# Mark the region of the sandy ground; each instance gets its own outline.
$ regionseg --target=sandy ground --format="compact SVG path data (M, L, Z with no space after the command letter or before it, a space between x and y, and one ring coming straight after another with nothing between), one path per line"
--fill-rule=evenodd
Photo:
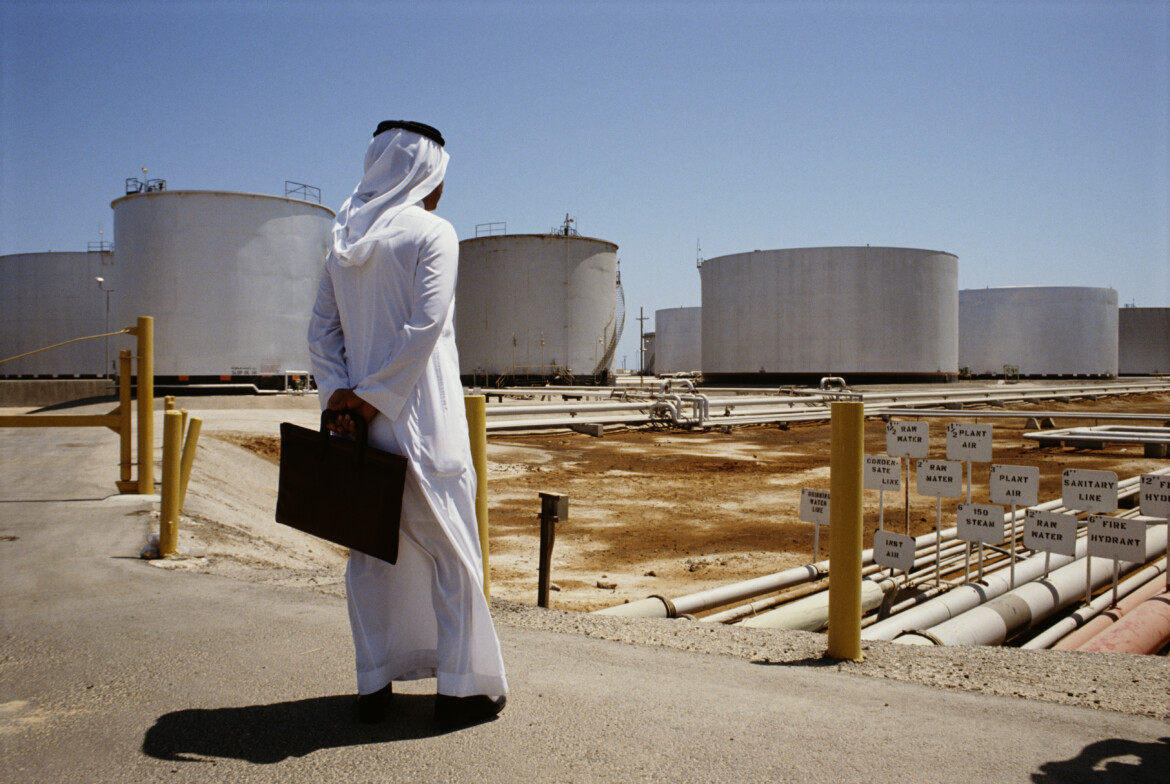
M574 433L491 436L489 443L492 596L531 605L537 598L540 491L568 494L570 517L557 525L550 605L558 609L589 611L653 595L674 597L808 563L813 560L813 526L799 521L800 488L829 489L829 423L739 428L729 433L641 429L610 432L600 439ZM268 422L253 431L238 419L230 429L214 431L203 439L191 492L194 498L185 532L195 546L206 543L210 557L172 566L339 591L344 551L269 522L275 502L275 463L280 448ZM995 463L1040 467L1042 501L1059 497L1062 468L1109 469L1124 478L1167 466L1167 460L1144 458L1141 447L1110 445L1101 450L1041 447L1023 438L1025 419L980 419L977 411L957 411L954 419L931 419L931 457L945 459L945 426L949 420L993 424ZM1096 423L1091 412L1150 412L1170 419L1170 394L1147 395L1018 405L1013 409L1086 412L1085 419L1059 421L1059 427ZM936 499L917 495L911 487L909 526L915 536L935 529L937 521ZM906 509L902 493L886 493L882 502L885 526L899 532L906 530ZM866 425L866 452L885 454L885 424L875 418ZM878 523L880 493L866 491L866 547ZM974 465L973 502L987 502L988 465ZM943 528L953 525L956 500L943 500ZM821 557L828 557L828 529L820 533ZM233 523L248 508L254 521Z

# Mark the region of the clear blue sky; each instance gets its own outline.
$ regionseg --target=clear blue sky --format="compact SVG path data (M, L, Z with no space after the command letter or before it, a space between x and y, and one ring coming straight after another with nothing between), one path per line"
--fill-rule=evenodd
M1024 285L1110 286L1125 304L1170 307L1170 2L860 2L288 2L0 0L0 254L81 250L98 238L116 241L109 204L144 166L172 188L282 193L285 179L317 185L326 205L337 208L358 181L365 144L381 119L420 119L442 129L452 157L441 213L467 238L479 223L505 220L511 233L540 233L574 215L582 234L618 243L629 318L617 362L635 366L638 311L701 304L695 242L707 258L757 249L873 244L944 250L959 256L959 288Z

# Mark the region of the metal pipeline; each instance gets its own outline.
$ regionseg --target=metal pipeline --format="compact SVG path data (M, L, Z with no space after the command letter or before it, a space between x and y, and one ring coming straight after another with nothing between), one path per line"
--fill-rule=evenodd
M1111 651L1146 654L1157 653L1170 642L1170 589L1162 592L1148 599L1112 626L1079 648L1080 651L1093 652Z

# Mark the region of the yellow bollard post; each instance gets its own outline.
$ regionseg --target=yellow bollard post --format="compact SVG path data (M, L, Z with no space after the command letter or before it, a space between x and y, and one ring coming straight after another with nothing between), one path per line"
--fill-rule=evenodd
M136 330L138 354L137 371L138 417L138 494L149 495L154 494L154 430L153 426L154 392L153 378L154 374L153 321L152 317L142 316L138 318Z
M180 457L182 433L181 428L181 414L176 411L169 411L164 414L163 458L160 515L159 554L164 557L177 551L177 528L180 499Z
M181 512L184 506L187 489L195 457L196 448L201 431L202 419L197 417L190 417L189 422L181 431L185 428L186 436L184 440L181 461L181 471L179 501L179 511ZM188 417L184 410L183 416L185 422Z
M831 410L830 538L828 656L832 658L859 661L863 659L860 642L862 609L861 594L863 525L862 520L864 428L864 405L860 402L832 402Z
M476 514L481 547L483 571L483 589L486 597L490 597L487 473L486 451L487 447L486 434L486 401L483 395L466 395L464 399L469 431L471 451L477 477L476 506Z

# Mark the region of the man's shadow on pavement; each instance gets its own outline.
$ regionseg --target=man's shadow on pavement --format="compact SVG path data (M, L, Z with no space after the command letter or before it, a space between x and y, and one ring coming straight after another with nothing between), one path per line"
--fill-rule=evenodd
M1165 737L1153 742L1142 742L1119 738L1097 741L1085 747L1079 755L1069 760L1048 762L1041 766L1040 771L1032 774L1032 781L1038 784L1042 782L1089 784L1142 784L1146 782L1165 784L1170 768L1170 737Z
M355 717L355 697L351 695L321 697L265 705L176 711L160 716L144 736L143 752L152 757L170 761L198 761L205 757L232 758L259 764L278 763L290 757L300 757L322 749L430 737L445 733L433 723L434 695L395 694L386 721L373 725L360 724Z

